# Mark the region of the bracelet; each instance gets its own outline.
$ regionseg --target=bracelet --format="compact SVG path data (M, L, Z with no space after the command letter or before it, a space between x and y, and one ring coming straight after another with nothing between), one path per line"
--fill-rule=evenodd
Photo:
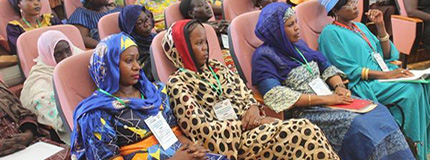
M370 78L368 77L369 71L370 69L368 67L365 72L365 80L368 80Z
M390 36L389 36L388 32L385 37L382 37L382 38L378 36L378 38L380 42L384 42L389 41Z
M311 106L311 96L312 95L308 94L308 106Z
M366 68L364 68L362 69L361 78L363 80L365 80L365 74Z
M334 90L337 90L335 89L339 87L346 88L346 86L342 83L335 85Z

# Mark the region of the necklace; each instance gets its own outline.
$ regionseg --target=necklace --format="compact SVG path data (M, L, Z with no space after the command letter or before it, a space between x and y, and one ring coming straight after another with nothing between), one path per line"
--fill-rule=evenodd
M23 21L25 22L28 27L33 28L35 28L26 20L23 16ZM40 28L41 26L41 22L40 24L39 19L36 20L36 21L38 25L37 27L36 25L36 28Z

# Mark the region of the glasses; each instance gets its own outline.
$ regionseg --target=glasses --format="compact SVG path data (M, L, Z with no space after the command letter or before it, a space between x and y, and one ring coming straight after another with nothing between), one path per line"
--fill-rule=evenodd
M350 0L342 7L349 8L353 8L357 6L358 4L358 0Z

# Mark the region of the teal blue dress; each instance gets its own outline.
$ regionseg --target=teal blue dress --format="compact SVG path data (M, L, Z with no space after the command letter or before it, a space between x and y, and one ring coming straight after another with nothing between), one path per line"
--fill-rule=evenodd
M376 80L361 80L361 74L363 67L373 70L381 71L378 63L374 60L372 55L373 51L366 41L359 34L345 28L340 27L331 23L325 27L322 32L318 41L320 49L329 61L347 75L350 82L349 87L354 95L364 98L373 100L383 104L389 104L396 103L400 105L405 115L404 131L407 137L410 137L414 142L418 142L418 151L419 159L426 159L429 153L430 145L428 141L429 137L429 110L430 104L429 95L430 87L428 84L406 83L381 83ZM380 43L376 36L372 34L364 24L355 23L369 39L371 44L382 57L383 51ZM399 59L399 52L391 42L390 59L384 59L390 70L398 69L398 67L388 62ZM396 120L400 124L403 119L399 109L394 107L389 109Z

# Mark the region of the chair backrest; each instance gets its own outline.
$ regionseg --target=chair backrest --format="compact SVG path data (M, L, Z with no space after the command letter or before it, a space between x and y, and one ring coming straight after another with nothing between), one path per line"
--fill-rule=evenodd
M118 33L121 32L120 27L119 29L118 19L120 12L116 12L104 16L100 19L98 23L98 27L100 39L102 39L112 34Z
M231 23L229 28L230 52L232 56L239 73L242 79L246 82L248 87L255 90L252 84L251 72L252 70L252 56L256 48L260 46L263 42L254 34L255 28L259 17L260 11L252 11L254 12L245 13L235 18Z
M166 56L163 49L162 43L161 43L163 38L165 34L165 31L163 31L158 34L153 40L150 48L151 56L152 72L155 77L155 79L164 83L165 83L169 80L168 79L172 72L173 72L177 69L175 67ZM220 62L225 64L217 36L215 31L210 25L204 24L206 31L209 47L209 58L218 60Z
M179 6L180 6L180 1L170 4L165 10L164 13L165 26L167 30L174 22L185 19L185 17L181 14ZM215 17L212 9L212 18L209 19L209 21L215 21Z
M254 7L254 5L251 0L224 0L222 5L224 18L229 21L231 21L236 17L244 13L253 11L258 10L258 9Z
M405 0L395 0L397 7L397 8L399 11L401 16L408 17L407 10L406 12L405 5Z
M48 27L36 29L31 31L25 32L18 38L17 43L17 50L21 69L27 78L31 69L35 64L34 59L38 57L37 41L41 34L49 30L56 30L60 31L65 34L74 45L82 50L85 50L85 46L82 38L79 31L75 26L71 25L57 25Z
M20 15L16 12L10 4L8 0L0 0L0 36L4 37L5 39L6 40L7 40L7 36L6 27L9 21L16 20L20 19ZM49 4L49 0L41 0L42 7L40 13L42 14L51 13L51 8Z
M364 15L366 11L367 12L369 8L369 0L358 0L358 4L359 14L357 18L353 20L356 22L363 22L365 21L367 17Z
M76 8L83 7L83 4L79 1L81 0L64 0L64 10L66 14L68 20L70 17L76 9Z
M69 124L69 129L73 128L73 114L74 110L79 103L84 99L90 96L96 89L96 87L89 73L89 69L88 69L90 58L93 53L93 50L88 50L83 53L70 57L64 60L57 65L54 70L54 77L55 95L57 102L57 109L59 110L59 114L64 118L63 121L65 125Z
M331 17L327 16L325 8L321 5L319 3L317 0L312 0L314 1L309 1L302 3L299 6L298 4L295 10L296 10L299 28L300 28L301 37L308 45L311 49L316 50L318 49L318 43L317 41L321 32L326 25L331 23L334 19Z

